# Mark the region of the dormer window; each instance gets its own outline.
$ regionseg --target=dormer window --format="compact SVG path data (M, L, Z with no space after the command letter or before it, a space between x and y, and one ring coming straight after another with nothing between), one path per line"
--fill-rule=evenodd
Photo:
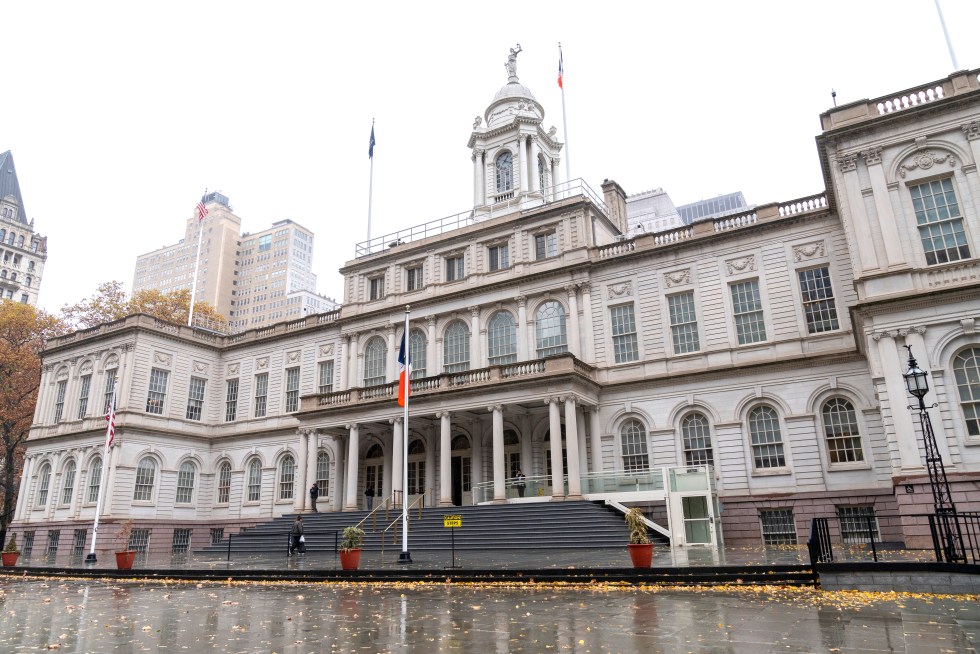
M495 162L496 182L496 187L497 193L501 193L513 190L513 165L511 153L505 151L498 156Z

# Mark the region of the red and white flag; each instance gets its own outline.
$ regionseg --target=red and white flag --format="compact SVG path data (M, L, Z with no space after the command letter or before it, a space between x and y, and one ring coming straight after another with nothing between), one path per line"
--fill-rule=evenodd
M106 436L106 448L110 448L112 446L114 438L116 413L115 408L115 392L113 392L112 398L111 398L105 418L108 422Z
M563 60L562 51L559 43L559 56L558 79L558 83L559 87L563 89Z
M408 350L407 337L407 331L403 334L398 358L399 368L399 379L398 402L399 406L405 407L410 392L411 358Z
M203 196L201 200L197 205L197 209L199 214L199 222L203 221L204 217L208 215L208 211L206 207L204 201Z

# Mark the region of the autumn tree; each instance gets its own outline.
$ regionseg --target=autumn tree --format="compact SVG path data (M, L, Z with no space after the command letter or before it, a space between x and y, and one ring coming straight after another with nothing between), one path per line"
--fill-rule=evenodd
M65 305L61 311L63 319L75 329L85 329L116 320L138 313L145 313L178 324L186 324L190 305L190 292L187 288L166 292L153 289L138 290L128 297L123 288L122 282L110 281L99 285L93 295L73 305ZM195 324L221 330L227 324L226 319L209 304L197 301L194 305Z
M0 540L4 540L6 528L13 516L19 480L23 465L24 445L31 427L41 379L41 353L48 339L66 332L66 325L56 317L30 305L4 300L0 302L0 458L0 533Z

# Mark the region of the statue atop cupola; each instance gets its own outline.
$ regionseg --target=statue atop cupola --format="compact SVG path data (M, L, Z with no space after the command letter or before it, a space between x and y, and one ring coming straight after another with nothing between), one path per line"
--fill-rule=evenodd
M518 42L515 48L511 48L505 67L508 74L508 83L518 83L519 81L516 70L517 61L516 63L517 55L523 50Z

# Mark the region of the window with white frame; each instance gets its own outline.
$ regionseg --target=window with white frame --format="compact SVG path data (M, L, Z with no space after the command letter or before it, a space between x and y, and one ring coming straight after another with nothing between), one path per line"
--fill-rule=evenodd
M945 178L909 187L919 232L927 264L934 265L970 258L970 252L958 203L951 178Z
M535 328L537 357L542 358L547 356L568 352L565 313L563 306L557 301L551 300L542 304L537 310L535 316Z
M97 503L101 484L102 468L102 458L97 456L91 461L88 478L88 490L87 503Z
M293 499L294 493L295 467L295 461L292 455L285 455L280 463L279 486L279 500L285 500Z
M557 236L555 231L546 232L534 235L534 245L535 259L538 260L554 257L558 255Z
M117 374L117 368L106 369L104 375L105 379L104 392L104 399L102 413L107 415L114 391Z
M381 385L386 382L386 370L387 348L385 340L379 336L375 336L367 343L364 353L364 386L368 387Z
M958 391L960 403L969 436L980 437L980 348L969 348L959 353L953 360L953 369Z
M674 354L680 354L699 351L700 347L693 291L668 296L668 304Z
M318 385L317 390L320 395L333 392L334 368L334 363L331 359L330 361L322 361L318 363Z
M508 311L498 311L491 318L487 325L488 359L490 365L500 365L515 362L517 358L516 322L512 314Z
M817 333L839 329L839 325L834 295L828 267L823 267L797 271L802 295L803 306L809 334Z
M707 418L701 413L691 413L684 417L681 424L685 465L713 465L713 455L710 436L710 430Z
M152 458L148 457L143 457L139 462L137 466L133 500L147 502L152 500L154 487L156 466Z
M620 431L623 465L624 472L647 471L649 467L646 432L642 423L634 419L630 419L623 423Z
M459 280L465 278L465 258L463 254L451 256L445 257L445 281L448 282Z
M870 505L854 505L850 506L838 506L837 510L842 542L846 544L862 544L880 541L880 535L874 507Z
M384 279L383 275L378 277L369 278L369 299L372 300L384 299Z
M423 266L414 266L405 269L406 275L406 291L412 291L421 289L424 287L423 274Z
M766 340L766 331L763 310L759 290L758 280L749 280L744 282L731 284L730 288L735 322L739 344L749 344Z
M829 459L830 464L860 462L864 461L863 451L855 409L851 402L843 398L832 398L823 405L822 414Z
M420 329L411 329L409 336L409 354L411 366L411 379L421 379L426 377L427 373L426 367L427 351L427 341L425 333Z
M43 507L47 505L50 482L51 472L50 464L45 463L38 472L38 491L36 501L36 507Z
M761 405L752 409L749 415L749 427L754 466L758 470L781 468L785 466L785 461L781 431L778 415L774 409L767 405Z
M639 358L633 304L610 307L610 314L614 359L616 363L635 361Z
M200 421L202 416L202 411L205 394L205 380L201 378L191 377L188 392L188 401L186 411L186 419L191 420Z
M56 395L53 420L56 423L60 422L63 412L67 383L67 379L58 380L56 387Z
M495 271L509 268L509 248L507 243L493 245L488 247L488 267L490 271Z
M763 542L764 546L797 545L797 535L794 516L791 509L764 509L759 512Z
M62 492L61 505L70 505L74 490L76 471L76 464L74 460L69 460L65 466L62 476Z
M425 449L424 444L420 439L416 439L410 442L408 450L409 459L408 462L408 476L407 491L409 495L420 495L425 493Z
M316 482L322 497L328 494L330 478L330 467L331 463L329 453L321 450L317 453L316 472Z
M217 503L222 504L228 504L230 500L231 474L231 464L226 461L221 464L219 468L217 491Z
M181 464L178 473L176 499L176 503L181 504L189 504L192 502L196 471L195 467L190 461L186 461Z
M266 416L267 405L268 383L268 373L262 373L255 376L254 411L254 416L258 418Z
M85 417L87 413L92 376L91 374L87 374L80 377L81 386L79 395L77 419L81 419Z
M239 391L239 378L226 380L226 406L225 421L230 422L236 420L237 414L238 397Z
M470 332L466 323L461 320L455 320L447 328L443 338L444 352L444 371L448 373L460 372L469 370L470 358L469 344L470 338Z
M296 412L299 408L300 367L291 367L286 370L286 384L285 411L288 413Z
M146 407L146 412L159 415L163 413L164 404L169 376L168 372L164 370L153 368L150 377Z
M247 501L252 502L258 502L261 498L262 472L261 462L257 459L253 459L250 463L248 469Z
M496 192L500 193L513 190L513 160L510 152L504 151L495 159L495 172Z

